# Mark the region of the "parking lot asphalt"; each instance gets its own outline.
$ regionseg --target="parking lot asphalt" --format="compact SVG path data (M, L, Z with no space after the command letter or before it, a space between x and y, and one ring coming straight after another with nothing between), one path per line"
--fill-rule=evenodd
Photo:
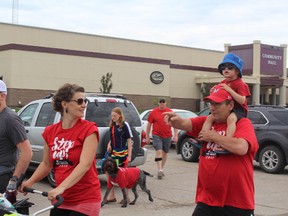
M165 178L159 181L156 177L156 165L154 161L154 151L151 146L147 146L148 152L148 158L146 163L139 167L154 175L154 177L147 177L147 188L151 190L152 195L154 199L153 203L148 200L148 196L138 188L139 198L135 206L129 206L126 208L121 208L119 202L109 204L101 208L100 216L114 216L115 214L119 216L138 215L136 216L159 215L171 216L180 215L191 215L195 206L194 202L197 178L198 163L194 163L184 162L179 154L177 156L175 149L171 149L165 171ZM255 161L254 165L255 175L255 186L256 190L255 199L256 203L255 216L288 216L288 189L287 185L288 173L287 167L283 173L275 175L264 173ZM36 205L30 208L31 215L35 212L49 205L48 199L34 194L28 194L27 197ZM49 191L51 188L46 179L34 185L34 188L44 191ZM101 187L102 196L106 188L106 179L104 175L100 175ZM117 200L120 201L122 198L122 192L116 187ZM18 199L23 198L22 194L18 194ZM47 212L40 215L49 216ZM133 195L131 191L129 195L131 199Z

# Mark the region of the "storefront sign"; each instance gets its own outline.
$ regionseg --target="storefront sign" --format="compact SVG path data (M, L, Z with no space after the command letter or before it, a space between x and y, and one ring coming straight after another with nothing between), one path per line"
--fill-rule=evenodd
M264 72L264 74L277 75L281 76L282 74L283 76L283 48L281 47L268 46L263 45L261 48L261 72Z

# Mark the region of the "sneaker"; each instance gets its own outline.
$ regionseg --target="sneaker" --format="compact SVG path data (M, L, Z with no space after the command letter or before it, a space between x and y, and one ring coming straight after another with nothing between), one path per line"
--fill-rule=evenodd
M163 171L159 170L158 173L157 177L159 178L157 179L162 179L164 175Z
M189 138L188 141L188 143L200 149L202 146L202 142L199 140L195 138Z

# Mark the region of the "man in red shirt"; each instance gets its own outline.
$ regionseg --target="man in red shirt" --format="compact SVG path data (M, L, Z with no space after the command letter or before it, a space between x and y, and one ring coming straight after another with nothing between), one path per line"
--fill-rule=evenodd
M156 151L155 162L157 163L158 173L158 179L162 179L164 175L163 169L165 164L167 160L167 155L169 152L171 144L171 140L172 136L171 126L166 124L164 120L164 116L163 113L168 112L172 112L171 108L166 107L166 101L164 98L160 98L159 102L159 106L151 111L148 118L148 122L146 130L146 140L147 144L150 144L150 136L151 126L153 125L152 135L153 137L153 147L154 147ZM178 139L178 130L174 128L174 133L173 142L177 143Z
M208 130L201 130L207 116L202 116L191 119L184 119L178 116L174 112L165 113L165 121L176 128L188 131L189 134L200 139L203 143L200 151L196 200L197 205L192 216L222 216L226 215L241 216L253 216L255 205L254 197L253 160L258 148L258 144L254 129L250 120L246 118L242 118L237 122L235 134L231 137L226 137L227 119L234 107L234 102L231 95L224 89L210 92L210 96L203 99L209 103L211 115L214 117L212 128ZM219 148L226 149L231 154L217 154Z

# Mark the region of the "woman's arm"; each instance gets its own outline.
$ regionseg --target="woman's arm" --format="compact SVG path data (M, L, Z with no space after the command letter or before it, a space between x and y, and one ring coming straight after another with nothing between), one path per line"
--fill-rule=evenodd
M128 145L128 162L131 162L132 156L132 152L133 146L132 139L130 138L127 139Z
M111 141L111 139L107 145L107 151L110 153L112 153Z

